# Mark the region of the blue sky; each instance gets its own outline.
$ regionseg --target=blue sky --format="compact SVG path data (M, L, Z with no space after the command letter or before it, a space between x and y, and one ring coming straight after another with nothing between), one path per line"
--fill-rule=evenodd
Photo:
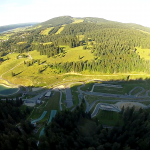
M97 17L119 22L128 23L135 23L150 27L150 0L4 0L0 2L0 26L4 25L20 23L35 22L42 22L52 18L60 16L67 15L74 17Z

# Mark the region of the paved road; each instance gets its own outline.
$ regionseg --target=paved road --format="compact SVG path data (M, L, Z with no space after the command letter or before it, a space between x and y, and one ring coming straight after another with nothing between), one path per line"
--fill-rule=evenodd
M144 96L139 96L138 98L141 98L141 100L137 100L136 101L137 97L138 96L130 95L126 95L112 94L105 93L91 92L86 92L81 90L80 88L84 86L84 84L78 87L78 89L79 93L83 95L84 94L89 95L93 95L107 97L113 97L122 98L126 98L123 100L104 100L100 99L102 100L98 100L94 101L90 106L85 97L84 98L86 105L86 112L89 112L97 101L104 101L119 102L119 101L126 102L137 102L150 101L148 100L142 100L142 99L146 97ZM142 91L143 93L143 90ZM141 94L141 91L140 92Z
M117 108L113 105L105 103L98 103L95 108L92 114L91 113L91 118L95 117L97 114L99 110L100 109L110 111L120 112L121 110Z
M32 103L36 103L36 102L38 99L39 98L45 95L49 90L46 90L42 92L34 97L33 97L29 99L23 99L25 102L30 103L31 102Z
M66 87L65 92L66 90L66 98L67 108L69 108L73 106L73 103L71 91L70 87Z

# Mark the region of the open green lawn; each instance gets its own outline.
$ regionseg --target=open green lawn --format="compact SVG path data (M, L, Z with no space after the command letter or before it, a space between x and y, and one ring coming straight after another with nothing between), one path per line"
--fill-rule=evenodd
M83 22L85 20L81 19L74 19L74 23L73 21L72 24L79 23Z
M124 100L120 98L115 97L117 98L113 97L106 97L100 96L90 95L86 95L85 97L89 104L90 104L96 100L102 100L100 101L106 100L110 100L111 103L111 100ZM109 102L108 101L108 103L109 103ZM115 101L115 103L116 103L116 102Z
M48 43L43 43L43 45L48 45L53 43L51 42L46 42Z
M107 87L103 86L95 86L93 92L99 92L104 93L117 94L125 94L123 88Z
M85 86L81 87L80 89L83 91L91 91L93 86L95 82L88 82L90 83L86 83Z
M123 121L121 117L121 114L120 114L116 112L109 111L99 110L99 111L96 117L97 117L99 123L105 125L113 126L117 124L120 125L124 124L123 123Z
M119 84L123 86L123 88L126 93L131 90L135 87L138 86L142 87L147 90L149 90L150 89L150 85L148 84L147 83L145 80L131 80L129 81L119 82Z
M77 89L77 87L81 85L80 82L79 84L71 85L71 94L72 92L73 102L74 106L78 105L79 103L78 95L79 93Z
M24 62L24 60L28 59L26 58L16 59L16 58L18 55L18 53L13 53L12 55L11 53L11 58L9 53L9 55L7 55L9 59L10 60L5 60L0 66L0 75L11 69L17 65L19 65L19 64ZM5 56L4 60L6 58Z
M135 95L143 90L139 87L135 88L131 93L131 95Z
M33 59L39 59L42 61L40 62L46 61L48 63L53 63L68 62L66 61L70 62L83 60L84 61L88 60L92 60L94 57L90 50L83 50L83 46L79 46L79 47L72 48L66 47L64 48L65 54L56 55L54 59L54 57L47 58L47 56L45 55L40 55L40 53L35 50L36 51L31 51L30 54L31 55ZM80 57L82 59L79 59L79 55Z
M95 86L94 91L95 92L107 93L114 94L124 94L122 95L126 94L130 94L128 93L135 87L139 86L145 88L147 91L150 87L150 85L148 84L146 84L146 82L142 80L129 80L131 81L127 81L117 82L117 85L121 85L123 88L108 87L100 86ZM132 93L132 95L134 95L142 90L140 88L136 88ZM109 84L109 80L107 83ZM116 83L112 83L110 84L114 84Z
M146 101L144 102L140 102L145 105L149 105L150 103L150 101Z
M59 34L63 31L64 27L65 26L61 26L61 28L54 34Z
M55 27L51 27L49 28L48 28L44 30L42 30L40 34L43 35L48 35L48 33Z
M136 51L137 54L141 56L140 57L145 59L146 60L150 60L150 49L143 49L138 47Z

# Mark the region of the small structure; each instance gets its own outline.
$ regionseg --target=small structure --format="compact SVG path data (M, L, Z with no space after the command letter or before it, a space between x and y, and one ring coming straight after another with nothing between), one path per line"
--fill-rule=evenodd
M45 95L45 97L50 97L51 95L51 91L48 91Z
M41 104L43 102L41 100L37 100L36 102L37 104Z

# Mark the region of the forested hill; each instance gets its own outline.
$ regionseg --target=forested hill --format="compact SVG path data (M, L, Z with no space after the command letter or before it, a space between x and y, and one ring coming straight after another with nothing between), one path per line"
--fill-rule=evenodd
M78 20L82 22L89 23L103 24L107 26L109 25L113 26L112 25L117 27L120 26L126 28L130 28L130 29L132 28L146 32L149 32L150 34L150 28L146 27L145 27L141 25L130 23L124 23L118 22L107 20L103 18L90 17L78 18L74 18L70 16L59 16L61 17L56 17L48 20L37 25L48 26L54 26L52 27L63 25L70 24L74 22L76 20Z
M31 26L36 24L38 23L24 23L22 24L16 24L3 26L0 26L0 33L6 31L11 30L17 28Z
M40 23L40 25L47 26L57 26L65 24L68 24L73 22L73 17L69 16L63 16L61 17L56 17L46 21L42 23Z
M64 73L72 71L79 72L87 71L91 72L108 73L106 74L115 73L140 72L146 72L150 73L150 61L142 59L138 53L136 52L138 47L145 49L150 49L150 34L143 30L147 28L138 29L138 25L130 25L105 20L96 18L87 18L91 21L86 22L84 18L73 18L69 16L65 16L63 17L54 18L44 23L44 25L40 24L37 28L35 27L27 30L14 33L10 36L8 40L1 40L0 45L0 56L6 55L7 53L14 52L24 53L25 52L37 50L40 55L47 55L47 67L58 70L59 73ZM74 59L70 62L66 59L64 61L52 63L50 58L56 59L54 58L58 58L62 59L66 54L69 47L70 51L74 48L81 49L88 52L93 56L91 60L87 59L81 59L85 57L78 55L78 58ZM34 64L34 62L30 63L26 63L30 66L29 64ZM1 63L3 62L3 59L0 59ZM98 20L98 23L94 23ZM134 26L137 28L132 28Z

